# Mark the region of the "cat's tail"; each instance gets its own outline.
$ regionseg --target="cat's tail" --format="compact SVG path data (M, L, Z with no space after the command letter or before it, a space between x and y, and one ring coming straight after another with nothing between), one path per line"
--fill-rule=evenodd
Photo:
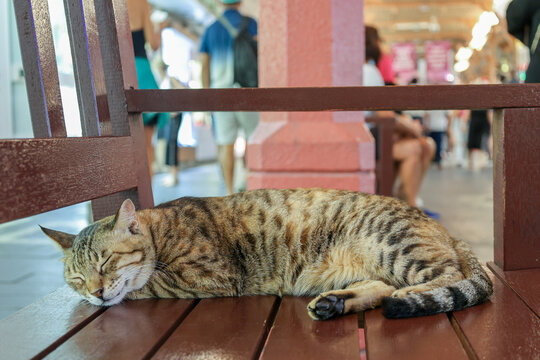
M457 311L487 301L493 292L493 286L491 280L478 260L468 245L460 241L456 241L456 251L461 261L462 270L465 276L465 279L448 286L438 288L422 293L411 294L402 298L385 297L382 301L383 315L388 318L399 318L421 316L452 311Z

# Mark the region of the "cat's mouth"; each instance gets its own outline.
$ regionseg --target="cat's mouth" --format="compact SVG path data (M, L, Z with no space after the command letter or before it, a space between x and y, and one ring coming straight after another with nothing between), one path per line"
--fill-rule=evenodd
M120 303L128 292L128 280L126 280L123 285L119 292L111 298L102 300L102 302L99 306L111 306Z

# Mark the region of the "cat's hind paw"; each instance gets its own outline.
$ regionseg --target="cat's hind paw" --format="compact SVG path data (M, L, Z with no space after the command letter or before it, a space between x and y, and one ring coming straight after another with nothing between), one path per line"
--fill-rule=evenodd
M331 294L325 296L321 295L317 297L308 304L308 313L311 318L315 320L327 320L339 316L343 315L345 307L344 304L346 297L337 295L329 295Z
M432 289L421 284L419 285L411 286L395 290L396 291L392 292L391 297L396 298L403 298L410 295L425 292L430 290Z

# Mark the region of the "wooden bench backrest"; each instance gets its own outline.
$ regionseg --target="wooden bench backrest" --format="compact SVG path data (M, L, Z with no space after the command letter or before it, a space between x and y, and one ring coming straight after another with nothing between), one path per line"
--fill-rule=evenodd
M14 4L34 134L35 139L0 140L0 152L3 166L0 170L2 185L0 189L0 223L85 201L92 200L93 217L97 219L115 213L124 199L130 197L139 207L146 208L153 206L145 149L143 130L140 114L127 112L124 88L138 88L130 32L125 1L95 1L76 1L66 1L67 24L73 59L75 81L79 104L82 138L67 138L47 0L14 1Z

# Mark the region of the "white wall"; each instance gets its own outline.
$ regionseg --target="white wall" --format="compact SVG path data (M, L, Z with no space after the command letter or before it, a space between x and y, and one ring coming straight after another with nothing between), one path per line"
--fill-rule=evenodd
M24 138L33 137L29 106L27 97L25 81L22 70L23 70L13 5L12 0L0 0L0 108L1 113L0 120L0 138Z
M11 1L5 0L0 0L0 54L3 54L0 57L0 108L2 112L2 116L0 116L0 138L11 138L13 134L11 94L10 47L9 36L10 36L8 16L9 12L8 3L11 4Z

